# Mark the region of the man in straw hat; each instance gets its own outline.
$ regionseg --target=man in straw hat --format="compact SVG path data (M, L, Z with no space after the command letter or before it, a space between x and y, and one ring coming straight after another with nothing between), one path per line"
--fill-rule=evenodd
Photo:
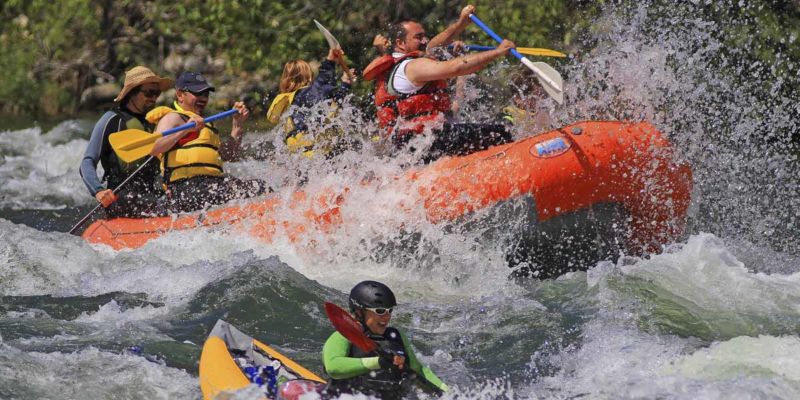
M125 192L116 194L112 192L134 171L149 158L145 158L129 164L119 159L109 142L109 136L113 133L129 129L136 129L148 132L152 132L154 126L145 119L145 114L153 108L161 92L172 86L172 80L158 76L146 67L137 66L126 72L123 88L114 100L114 107L103 115L95 126L80 166L80 174L88 190L106 210L108 217L135 217L156 213L159 198L164 194L158 181L159 172L157 162L151 162L126 184ZM97 162L101 163L104 173L102 179L98 177Z
M268 188L265 182L257 179L249 180L238 179L223 173L223 160L232 161L239 152L244 133L243 124L249 115L249 111L243 102L236 102L232 107L239 111L233 117L230 140L223 142L217 128L211 123L204 123L202 115L209 100L210 93L215 89L201 73L188 71L181 74L176 81L176 100L172 107L159 107L151 111L147 117L150 122L157 123L156 131L163 132L191 121L197 124L195 128L159 138L154 144L151 154L161 159L162 180L167 190L169 209L174 212L188 212L223 203L233 199L252 197L266 192Z

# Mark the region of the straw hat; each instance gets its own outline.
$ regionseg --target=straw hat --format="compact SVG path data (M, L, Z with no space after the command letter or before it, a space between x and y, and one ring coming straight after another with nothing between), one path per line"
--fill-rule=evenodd
M125 98L125 97L130 91L138 86L148 83L158 83L160 91L165 91L171 87L173 83L173 79L159 77L148 68L141 66L137 66L126 72L125 77L124 85L118 96L114 100L114 102L118 102Z

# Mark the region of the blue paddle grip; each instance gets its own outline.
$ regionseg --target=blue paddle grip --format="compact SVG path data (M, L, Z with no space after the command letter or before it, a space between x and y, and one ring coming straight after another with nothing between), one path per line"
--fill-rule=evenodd
M486 25L476 16L474 14L470 14L470 19L497 42L500 43L504 40ZM511 54L521 60L524 57L515 49L510 49Z
M239 111L235 109L233 109L220 113L219 113L204 119L203 121L207 123L212 122L235 114ZM195 126L195 122L190 122L185 124L162 132L162 136L165 136L191 128Z

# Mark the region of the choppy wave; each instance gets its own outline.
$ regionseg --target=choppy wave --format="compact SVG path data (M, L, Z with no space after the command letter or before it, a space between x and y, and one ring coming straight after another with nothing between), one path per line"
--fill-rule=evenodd
M199 390L195 378L183 371L157 364L137 356L105 352L91 347L86 349L74 352L54 352L46 353L22 351L10 346L0 344L0 396L7 398L116 398L154 398L159 399L199 397Z
M196 372L200 348L216 318L223 318L314 370L321 373L320 348L332 330L320 307L327 299L343 304L350 286L362 279L379 279L394 288L400 301L392 320L408 331L419 355L454 389L446 398L673 398L800 398L800 367L793 356L800 351L800 236L797 164L787 139L799 127L787 111L798 102L781 94L784 81L735 63L740 50L726 48L718 29L693 2L675 10L647 1L638 5L611 4L585 44L594 48L556 66L566 77L569 107L553 109L554 126L585 119L647 119L667 133L693 167L695 179L689 229L683 241L666 245L663 253L642 258L627 257L549 281L510 281L500 248L480 244L475 234L428 223L413 206L409 213L393 212L407 198L358 183L365 178L389 181L420 156L409 152L387 160L369 139L334 160L308 159L286 155L275 132L250 132L249 139L257 147L266 142L265 160L250 159L225 166L234 175L266 179L280 196L290 196L302 181L309 192L349 187L348 201L340 207L345 222L333 232L311 236L299 244L279 239L269 245L227 228L170 233L136 250L114 251L59 232L44 232L0 218L0 398L197 398L199 394ZM39 127L0 133L0 210L56 209L92 203L76 172L91 126L69 120L44 133ZM487 117L493 97L470 92L477 105L463 109L462 116ZM352 123L356 109L344 107L342 124ZM258 394L251 387L236 398L252 398ZM736 75L716 73L721 62Z
M19 209L55 209L87 203L91 198L86 192L78 172L79 164L86 146L91 127L71 119L56 126L46 133L39 127L13 131L0 132L0 154L4 154L0 162L0 185L3 189L0 196L0 208Z

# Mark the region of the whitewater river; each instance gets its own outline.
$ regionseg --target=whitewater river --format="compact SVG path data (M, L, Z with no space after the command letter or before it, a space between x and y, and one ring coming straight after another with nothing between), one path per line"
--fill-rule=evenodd
M556 65L567 81L567 106L553 110L553 126L589 119L651 121L675 143L679 156L694 169L694 189L686 234L659 254L641 258L623 256L617 263L603 262L550 281L513 281L497 249L475 246L469 234L449 231L416 215L393 216L397 193L352 193L343 213L346 223L336 235L315 238L314 246L300 246L279 240L270 245L227 230L168 234L137 250L115 251L64 233L94 205L76 172L94 121L66 120L48 130L35 126L0 133L0 399L200 398L196 367L204 340L217 319L223 318L321 375L320 348L332 329L321 308L324 300L346 305L346 291L361 279L377 279L394 288L400 302L392 322L408 330L419 356L453 389L445 398L474 399L527 398L800 399L800 171L787 145L799 122L788 117L800 101L779 96L781 79L735 64L736 52L724 53L713 23L686 15L667 20L653 18L655 10L642 5L625 13L613 9L597 25L603 28L586 41L595 49ZM266 160L247 160L225 167L235 175L267 179L280 196L293 192L298 168L309 172L307 188L355 186L366 170L376 177L396 175L414 155L403 155L393 161L377 158L368 145L362 152L349 152L332 165L272 153ZM409 224L426 238L424 246L394 249L391 257L374 257L374 243ZM741 73L732 78L712 71L730 64ZM251 132L250 141L271 141L269 132ZM466 114L491 115L484 105ZM515 68L513 61L494 68ZM253 398L252 390L238 397Z

